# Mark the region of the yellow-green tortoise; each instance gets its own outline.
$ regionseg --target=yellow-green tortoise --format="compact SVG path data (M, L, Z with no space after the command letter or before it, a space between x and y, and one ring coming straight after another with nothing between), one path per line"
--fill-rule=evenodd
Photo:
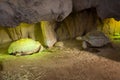
M21 39L16 41L12 43L11 44L8 49L8 53L12 55L29 55L35 53L36 53L43 50L43 46L37 41L27 38L23 38L25 39Z

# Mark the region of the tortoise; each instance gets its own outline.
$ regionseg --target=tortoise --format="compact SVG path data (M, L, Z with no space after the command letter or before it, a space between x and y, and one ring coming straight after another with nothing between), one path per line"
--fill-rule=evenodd
M79 39L83 40L82 41L82 47L83 49L92 48L99 48L107 45L112 46L111 43L110 39L102 32L100 31L90 31L92 32L88 32L85 36L76 38Z
M43 50L43 47L39 42L29 38L24 38L22 39L21 39L11 43L8 49L8 53L12 55L29 55Z

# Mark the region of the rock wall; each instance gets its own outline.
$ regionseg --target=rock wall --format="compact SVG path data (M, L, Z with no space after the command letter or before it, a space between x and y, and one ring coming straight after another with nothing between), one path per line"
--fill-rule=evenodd
M86 9L93 8L93 7L96 8L97 13L100 18L102 19L112 17L118 20L120 20L120 8L119 10L120 4L120 0L1 0L0 3L0 25L2 26L17 27L15 26L21 23L21 22L34 23L44 20L52 21L51 20L57 21L61 21L65 19L71 12L79 12Z
M92 7L96 8L96 10L98 15L101 19L110 18L115 18L116 20L120 20L120 13L119 15L120 11L120 8L119 10L120 4L120 0L73 0L73 10L77 12L80 11L85 10L83 9L94 8Z
M64 20L61 22L49 21L51 22L46 21L42 21L36 24L29 24L23 23L18 26L14 28L13 27L9 28L3 28L1 31L1 35L3 34L7 35L7 39L10 39L7 41L13 41L17 40L21 38L32 38L32 39L40 41L44 45L50 47L58 40L63 40L70 39L74 38L78 36L82 36L86 33L94 29L97 29L98 24L99 20L99 19L96 12L95 8L91 8L93 9L88 9L80 12L78 13L73 13ZM0 36L1 40L2 38L2 36ZM0 43L3 43L2 40ZM6 41L4 40L3 40L4 42Z
M55 22L41 21L43 22L40 22L36 24L32 24L22 23L18 26L14 28L0 28L0 44L3 44L9 42L18 40L22 38L30 38L34 40L36 40L40 42L41 42L41 44L47 47L52 47L56 41L57 41L56 36L54 32L54 28L53 28L55 25L54 26Z
M39 32L40 30L39 36L40 34L40 39L39 40L43 45L47 47L51 47L56 43L57 39L54 29L54 28L56 24L53 20L53 22L51 21L52 22L45 21L41 21L40 24L41 26ZM37 34L37 36L38 36L38 35Z
M1 41L0 39L0 44L8 42L17 40L23 38L30 38L35 39L35 35L33 34L35 34L35 30L34 30L36 26L36 28L39 27L34 25L36 24L29 24L23 23L18 26L14 28L3 28L5 27L0 28L0 37Z
M57 21L61 21L72 12L72 0L1 0L0 3L0 25L2 26L6 26L17 27L15 26L22 22L32 23L36 23L43 20L51 21L53 20Z
M92 9L88 9L78 13L73 13L63 21L56 26L59 26L55 29L58 39L58 40L62 40L74 38L77 36L82 36L88 32L92 30L98 29L97 28L99 22L100 22L95 9L94 8Z
M34 30L36 26L34 25L36 24L31 24L21 23L20 25L15 28L4 28L8 34L10 38L14 41L17 40L21 38L30 38L35 39L34 32L35 34Z
M109 36L112 41L113 39L113 42L120 42L119 39L120 41L120 21L117 21L113 18L107 18L109 19L104 19L102 23L101 30L102 31L108 36Z
M12 41L10 37L9 36L9 35L6 30L2 27L0 27L0 44L6 43Z

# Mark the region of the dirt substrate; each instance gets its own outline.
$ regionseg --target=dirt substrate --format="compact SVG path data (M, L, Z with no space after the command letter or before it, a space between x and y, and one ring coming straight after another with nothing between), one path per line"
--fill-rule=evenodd
M94 53L86 51L81 50L80 45L81 44L77 41L69 40L71 41L64 41L65 46L62 48L52 48L41 53L39 53L27 56L23 56L19 57L3 55L3 56L7 56L5 58L1 57L0 72L0 80L120 80L120 50L118 49L104 48L100 49L100 52L96 53ZM1 54L0 56L2 56Z

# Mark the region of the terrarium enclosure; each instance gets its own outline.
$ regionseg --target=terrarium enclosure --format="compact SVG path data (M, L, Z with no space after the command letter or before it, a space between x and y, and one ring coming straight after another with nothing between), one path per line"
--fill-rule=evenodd
M120 11L119 7L120 5L120 1L116 0L76 0L15 0L1 0L0 3L0 80L119 80L120 78L119 73L120 75L120 17Z

